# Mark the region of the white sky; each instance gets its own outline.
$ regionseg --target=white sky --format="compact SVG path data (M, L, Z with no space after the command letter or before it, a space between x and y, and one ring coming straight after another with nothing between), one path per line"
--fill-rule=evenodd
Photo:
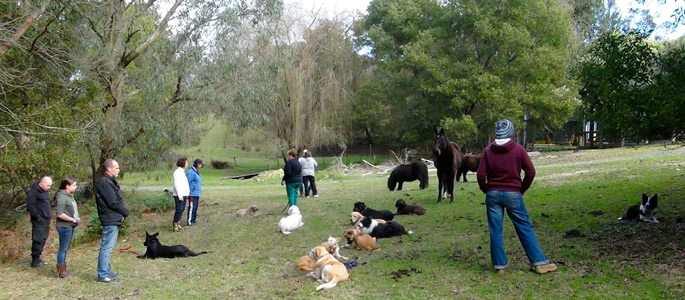
M354 12L358 10L366 14L366 10L371 0L284 0L285 4L298 4L302 9L310 11L321 8L328 13L329 18L333 14L345 11ZM651 13L655 16L657 24L667 21L673 21L671 15L677 6L681 6L685 5L682 0L667 0L663 6L658 4L660 0L646 0L644 7L656 9ZM640 7L635 0L616 0L617 5L621 8L624 17L628 16L629 7ZM685 35L685 25L682 25L677 28L676 32L667 34L660 34L666 36L666 39L675 39Z

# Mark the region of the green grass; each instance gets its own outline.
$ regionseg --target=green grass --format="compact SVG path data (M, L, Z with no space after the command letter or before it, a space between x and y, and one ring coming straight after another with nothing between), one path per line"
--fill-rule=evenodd
M172 149L181 157L187 157L191 166L194 159L199 158L206 164L201 171L203 178L203 185L210 186L222 186L227 184L227 178L235 176L270 170L282 169L284 165L283 159L273 145L262 139L256 131L249 130L240 136L230 132L225 124L216 124L201 140L198 145L190 148ZM156 170L142 172L126 172L128 166L122 161L120 165L123 171L122 182L127 185L134 186L171 186L171 175L176 167L176 160L160 164ZM389 155L345 155L342 162L346 164L363 164L363 160L376 164L380 164L388 159ZM331 156L323 156L315 153L314 157L317 161L319 170L326 170L335 164L335 158ZM228 162L232 168L226 169L214 169L210 166L212 160ZM322 178L329 174L324 171L317 176Z
M299 199L305 226L288 236L277 233L276 225L286 202L285 191L277 177L259 182L226 180L223 189L207 189L201 199L198 224L178 233L171 232L172 211L138 213L126 236L120 236L116 249L128 246L142 254L145 231L159 232L162 243L170 245L182 243L194 250L213 252L196 258L145 260L137 259L134 254L114 252L111 263L115 271L121 273L121 283L100 285L94 280L99 243L80 243L69 251L68 264L77 276L61 280L57 279L54 262L57 243L53 232L45 252L50 264L37 270L29 268L30 225L26 217L17 227L26 237L26 258L0 265L0 299L70 298L101 299L169 299L181 297L195 299L304 299L308 298L341 299L682 299L684 290L685 250L685 156L681 147L650 146L646 147L545 154L532 158L537 170L537 177L525 198L541 247L550 260L559 265L559 271L546 275L536 275L528 270L528 261L509 221L505 221L505 245L510 265L505 275L495 275L491 266L483 194L478 190L474 174L469 174L469 182L456 184L455 204L436 204L437 186L433 172L428 190L419 190L416 182L405 183L405 192L387 192L385 175L332 175L318 183L321 198ZM341 254L358 260L361 264L350 271L351 277L330 291L313 292L318 284L294 268L295 260L330 236L342 236L354 202L360 200L377 209L392 209L396 199L401 197L427 208L425 216L398 216L397 220L416 233L399 238L382 239L376 244L381 250L369 252L341 249ZM659 224L610 225L631 205L638 203L641 193L659 194ZM253 205L258 205L260 216L236 218L233 211ZM153 199L158 192L126 192L126 199ZM412 268L420 272L393 280L393 271ZM171 173L167 170L164 177L150 185L163 185ZM570 230L579 230L581 237L564 237ZM132 176L123 178L122 184L131 186Z

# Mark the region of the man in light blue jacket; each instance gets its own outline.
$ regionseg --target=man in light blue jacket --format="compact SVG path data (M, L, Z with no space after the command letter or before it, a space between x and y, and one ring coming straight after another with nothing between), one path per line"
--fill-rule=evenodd
M196 222L197 210L199 203L199 199L201 195L201 191L202 179L199 171L203 166L203 160L199 159L195 159L194 163L190 170L186 174L190 190L188 201L188 214L187 225L190 226L194 225Z

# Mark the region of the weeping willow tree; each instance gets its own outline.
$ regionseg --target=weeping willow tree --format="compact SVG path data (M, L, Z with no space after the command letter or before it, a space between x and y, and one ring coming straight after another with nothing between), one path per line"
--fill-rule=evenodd
M277 88L278 98L269 115L268 126L276 137L285 160L287 149L293 147L299 150L305 147L314 148L335 145L344 145L347 141L346 137L351 124L351 117L356 87L362 69L363 59L356 54L354 46L348 37L348 28L342 20L323 20L314 27L305 28L300 39L284 48L280 51L282 66L278 80L279 84Z

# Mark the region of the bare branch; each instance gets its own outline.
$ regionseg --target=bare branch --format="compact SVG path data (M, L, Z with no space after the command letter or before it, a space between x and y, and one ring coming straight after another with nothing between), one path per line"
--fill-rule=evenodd
M58 18L70 4L70 1L60 9L55 15L45 26L42 32L36 36L36 37L32 43L30 48L29 51L30 52L34 51L35 47L36 44L40 37L46 33L49 27L54 21L58 19Z
M127 66L136 58L141 54L155 41L156 41L161 34L166 28L168 24L169 19L173 16L176 10L181 4L184 0L176 0L173 6L169 9L157 28L147 39L132 51L124 56L120 61L119 65L123 68Z
M51 1L47 1L42 7L38 8L31 13L26 19L22 25L15 31L7 42L0 46L0 56L1 56L15 45L17 41L21 38L31 25L41 14L43 14L46 9L48 4Z

